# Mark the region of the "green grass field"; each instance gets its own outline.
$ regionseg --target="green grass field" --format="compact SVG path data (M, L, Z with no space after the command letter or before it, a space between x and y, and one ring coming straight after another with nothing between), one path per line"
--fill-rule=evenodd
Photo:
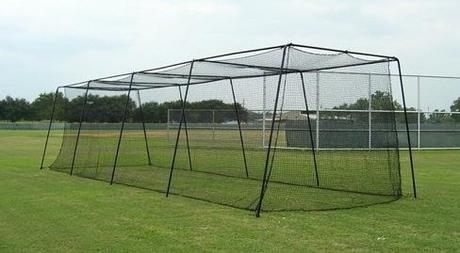
M0 131L0 252L140 252L201 252L205 251L232 252L348 251L369 252L381 251L406 252L458 252L460 245L460 151L431 151L415 152L415 160L419 190L419 199L415 200L408 196L411 187L408 166L407 153L402 153L404 197L400 200L386 204L336 211L286 212L266 212L259 218L255 218L253 212L223 206L177 196L166 198L161 193L86 179L48 170L38 171L45 131ZM51 145L50 153L56 152L58 148L57 144Z

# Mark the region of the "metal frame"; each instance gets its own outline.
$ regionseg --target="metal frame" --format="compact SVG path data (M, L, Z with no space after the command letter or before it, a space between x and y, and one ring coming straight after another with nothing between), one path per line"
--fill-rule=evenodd
M131 91L133 80L135 74L133 73L132 72L131 79L131 80L127 95L127 97L125 105L123 119L121 127L116 151L113 168L111 176L110 184L112 185L114 180L115 172L117 164L120 146L124 128L125 123L127 115L127 108L129 104Z
M241 145L244 164L245 169L246 177L249 178L249 174L248 169L246 156L244 142L242 133L241 124L238 107L235 94L233 83L232 79L230 77L229 81L231 88L234 106L236 116L237 120L238 127ZM214 112L213 110L213 114L214 116Z
M186 89L182 105L182 115L180 123L178 128L175 146L172 160L170 170L168 182L166 192L166 197L170 196L169 195L171 182L172 181L173 171L175 163L177 152L178 145L180 137L180 133L182 128L182 124L185 120L185 109L189 90L190 82L191 77L193 68L194 61L193 60L190 66L188 81L188 86L187 84Z
M315 142L314 144L312 129L310 115L309 111L307 95L304 80L303 73L299 73L301 78L302 90L304 98L306 110L308 126L309 128L310 142L312 154L314 164L315 178L317 187L318 186L320 186L319 179L318 169L316 157Z
M83 103L81 112L80 116L79 125L77 133L76 143L75 144L73 156L71 166L70 173L68 174L73 175L74 168L76 156L77 151L80 137L82 122L83 121L86 107L89 89L89 88L91 81L88 81L87 84L87 88L85 92L84 102Z
M270 130L269 140L264 168L264 173L260 188L260 193L256 210L256 216L259 217L262 207L264 196L268 186L269 177L276 147L273 153L271 167L270 164L270 157L273 146L273 136L282 80L283 75L291 73L300 73L307 112L312 152L314 160L316 181L319 186L319 181L316 160L316 152L319 148L318 125L317 128L316 144L313 140L312 128L309 116L309 112L304 82L302 73L313 72L317 72L317 83L319 83L319 71L325 71L338 68L348 67L396 61L398 65L399 76L403 102L409 153L410 159L414 196L417 196L416 190L415 175L409 131L407 112L400 63L396 57L335 49L302 45L289 43L284 45L242 51L212 56L151 69L144 70L127 74L116 75L97 79L87 82L86 87L81 86L84 82L76 83L64 86L70 88L85 89L85 97L80 116L79 126L74 151L70 175L72 175L80 136L81 128L88 96L89 89L104 90L104 88L98 87L90 87L90 82L102 82L114 85L106 90L128 91L128 95L124 111L123 120L120 131L110 183L113 184L120 146L127 114L127 108L129 103L131 91L137 89L140 103L139 90L148 89L178 86L182 104L182 115L177 134L169 175L168 183L166 191L166 196L170 194L170 189L180 136L183 124L186 131L190 170L192 167L185 110L190 85L229 79L238 120L238 124L246 172L248 176L245 152L240 122L232 80L236 79L266 76L278 76L278 83ZM295 47L334 52L342 54L351 54L374 58L377 58L366 62L302 70L296 69L290 69L285 67L286 54L291 47ZM195 62L205 62L217 64L233 65L239 67L255 68L267 71L260 75L241 75L232 77L214 76L201 76L192 74L193 68ZM217 59L231 56L266 51L276 49L283 49L281 67L272 67L258 66L243 64L236 64L220 61ZM187 79L187 83L157 83L150 85L147 83L136 83L133 77L137 74L149 74L154 75L167 73L155 73L158 71L175 68L181 66L186 66L188 63L190 67ZM41 168L43 167L43 161L45 156L55 108L55 103L53 107L42 159ZM147 154L150 162L150 152L149 152L144 119L142 119L143 123L144 137L146 142ZM119 80L109 80L114 78L125 77L130 74L129 87L126 87L127 83ZM186 86L185 94L183 98L180 86ZM201 78L201 82L192 82L193 78ZM320 106L317 102L316 113L318 117ZM319 85L317 88L317 99L319 99ZM319 124L319 116L316 123Z
M152 165L150 152L149 149L148 141L145 124L145 120L143 112L142 102L141 99L140 92L141 91L137 90L137 94L139 106L140 113L142 124L146 148L146 152L148 160L148 164L151 165Z
M57 98L59 92L59 88L61 87L58 87L55 92L52 108L50 118L46 139L44 146L43 153L40 165L40 169L43 169L44 160L46 155L47 148L51 130L52 124L54 117Z
M267 185L267 175L268 165L270 157L270 153L271 149L273 133L276 116L277 109L279 98L280 91L284 65L286 54L287 44L283 49L283 53L279 77L278 82L277 90L275 100L271 125L269 139L268 147L266 157L264 173L262 182L261 187L259 200L256 209L256 216L259 217L260 215L263 199Z
M193 170L192 163L191 155L188 129L185 110L186 102L183 101L182 91L180 86L178 87L179 91L180 101L183 103L184 111L181 112L181 121L183 121L184 125L185 134L186 138L186 143L188 156L189 168L191 170ZM169 111L168 112L169 114Z
M413 194L414 198L417 198L416 182L415 177L415 172L413 159L412 148L411 142L409 125L407 113L407 108L405 98L404 87L403 83L401 67L399 59L396 58L397 66L399 74L400 87L403 104L404 113L406 128L409 156L412 182Z

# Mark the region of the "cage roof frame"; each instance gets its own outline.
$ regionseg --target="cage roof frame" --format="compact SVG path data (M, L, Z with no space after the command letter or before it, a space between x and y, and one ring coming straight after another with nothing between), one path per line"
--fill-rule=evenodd
M139 71L100 78L83 82L60 86L60 87L71 88L99 90L129 90L131 84L131 90L139 90L191 85L213 82L229 79L253 78L265 76L270 76L289 73L297 73L314 72L387 62L398 61L396 57L383 55L327 48L310 46L290 43L284 45L254 49L217 55ZM289 67L281 69L281 60L276 59L283 48L287 48L289 56L291 48L295 50L299 57L303 57L306 64L310 63L313 67ZM268 56L275 57L275 64L271 64L263 58ZM198 73L192 73L189 78L189 70L193 62L193 70L200 72ZM340 63L341 57L352 62L348 64ZM252 61L262 61L265 64L250 64ZM322 52L324 53L310 52L301 49L308 49ZM205 70L210 66L217 70ZM239 57L228 58L232 56L241 56ZM132 84L131 83L131 76L133 77ZM367 57L368 59L360 57Z

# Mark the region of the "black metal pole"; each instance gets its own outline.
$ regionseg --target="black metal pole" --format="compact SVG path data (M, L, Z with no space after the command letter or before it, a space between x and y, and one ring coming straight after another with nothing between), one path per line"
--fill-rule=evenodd
M148 165L152 165L150 153L148 143L147 135L146 133L145 120L143 112L142 102L141 99L140 92L141 91L137 90L137 93L139 105L140 114L142 123L143 130L145 142L146 150L148 161Z
M70 172L70 175L73 175L73 173L75 162L77 150L78 147L81 130L82 122L84 118L85 110L87 102L88 94L89 90L89 86L91 82L90 80L87 84L87 88L86 88L84 100L80 116L79 125L77 132L77 136L74 149L73 155Z
M403 104L404 113L406 129L408 144L408 148L410 161L411 171L412 182L414 198L417 198L416 184L414 167L413 160L412 150L410 136L410 132L408 119L407 114L407 108L405 98L404 88L402 76L402 73L399 59L396 58L397 63L398 67L400 84L402 98Z
M188 128L186 119L186 115L185 110L182 114L181 121L183 120L185 132L186 138L186 143L188 155L189 167L190 170L194 170L192 168L192 163L190 147L189 141ZM183 99L180 85L178 88L179 90L180 99L183 104ZM184 106L185 108L185 105Z
M55 92L52 108L50 118L50 122L48 128L47 135L44 147L42 158L41 162L40 169L43 169L43 166L46 153L49 139L51 128L54 117L56 103L59 90L59 87L58 87Z
M314 164L315 173L316 185L319 186L319 176L317 166L316 154L315 145L313 138L310 116L306 91L303 75L302 71L301 73L300 71L300 75L302 86L303 94L305 102L306 111L310 137L310 142Z
M239 115L239 112L236 99L233 83L232 79L230 77L229 79L231 88L233 99L236 116L238 127L241 145L243 158L245 169L246 177L248 178L249 176L247 164L246 154L245 153L245 149L242 131L241 127L241 123Z
M115 172L118 159L119 151L125 123L127 116L128 107L130 99L130 95L133 81L134 75L134 73L131 74L129 89L128 90L127 97L125 105L123 118L119 136L116 152L114 162L113 168L111 176L110 184L112 185L114 180Z
M173 174L173 170L174 168L177 151L182 125L184 119L185 109L188 93L191 79L192 71L194 63L194 61L192 61L190 67L188 79L185 93L184 98L182 101L182 114L180 123L178 129L175 146L171 165L168 183L166 193L166 197L170 196L169 195L170 187Z
M269 160L270 160L270 153L272 142L272 141L274 126L276 118L276 114L279 98L281 83L283 72L285 58L286 54L286 50L288 46L286 45L283 49L283 53L279 76L277 89L272 119L268 146L265 164L263 179L262 181L260 195L257 207L256 208L256 216L259 217L260 215L261 208L265 191L267 173Z

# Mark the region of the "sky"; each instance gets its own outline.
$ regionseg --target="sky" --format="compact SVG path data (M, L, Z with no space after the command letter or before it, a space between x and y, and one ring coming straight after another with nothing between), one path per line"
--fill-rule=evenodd
M294 43L376 53L396 56L401 60L404 74L460 75L460 14L460 1L437 0L425 1L365 1L353 0L300 1L292 0L280 1L248 1L238 0L230 1L208 0L189 1L123 0L63 0L59 1L43 0L28 1L16 0L0 0L0 32L0 98L8 95L33 99L43 92L53 92L57 86L115 74L151 68L177 62L228 52L289 43ZM427 100L433 92L438 92L434 100L441 102L443 94L434 84L425 90ZM446 94L460 94L460 83L443 85ZM413 89L409 88L409 93L414 93Z

